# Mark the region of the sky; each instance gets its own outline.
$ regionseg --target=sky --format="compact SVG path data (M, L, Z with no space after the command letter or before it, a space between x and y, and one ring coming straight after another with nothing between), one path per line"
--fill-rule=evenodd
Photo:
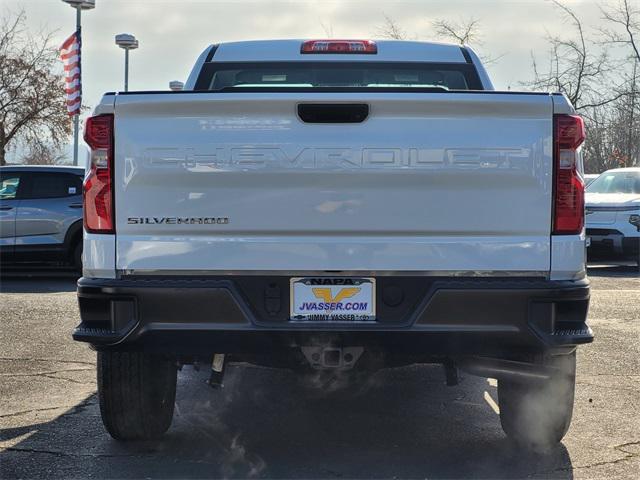
M294 38L327 38L327 29L336 38L376 38L385 15L391 17L413 40L438 40L431 24L436 18L457 21L473 17L480 21L481 45L473 45L482 55L499 59L486 67L497 89L522 89L520 82L532 77L531 58L532 53L543 63L547 55L545 35L566 35L570 28L557 9L547 0L409 0L402 1L352 0L243 0L229 1L207 0L96 0L96 9L83 12L83 76L84 104L92 109L104 92L123 89L124 53L114 44L114 35L121 33L133 33L140 42L140 49L130 52L130 90L146 90L167 89L171 80L185 80L197 56L210 44L247 39ZM75 12L61 0L0 0L0 15L23 8L27 16L27 27L34 32L43 29L55 32L55 42L60 43L75 29ZM599 5L613 5L618 0L564 0L565 4L574 9L592 32L602 23Z

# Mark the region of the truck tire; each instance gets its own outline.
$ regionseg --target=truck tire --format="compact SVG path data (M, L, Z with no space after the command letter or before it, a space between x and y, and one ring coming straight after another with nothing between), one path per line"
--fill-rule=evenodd
M144 440L158 438L167 431L171 424L173 415L176 389L177 373L176 363L163 356L138 352L98 352L97 363L97 376L99 403L103 423L110 435L117 440Z
M560 442L569 428L573 411L575 384L576 359L575 351L571 354L551 357L544 363L557 369L556 373L551 376L548 380L531 382L499 380L498 385L498 392L500 412L500 420L504 431L508 437L525 447L536 449L550 447Z

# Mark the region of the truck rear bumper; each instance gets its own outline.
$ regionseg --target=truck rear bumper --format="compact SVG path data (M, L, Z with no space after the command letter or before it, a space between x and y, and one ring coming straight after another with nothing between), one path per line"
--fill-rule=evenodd
M177 354L220 353L259 353L312 344L326 340L354 346L375 347L394 352L439 355L487 354L505 356L512 352L548 350L592 342L593 333L586 323L589 299L588 281L553 281L529 278L458 278L395 276L377 276L377 321L359 323L337 322L290 322L289 317L289 276L228 276L191 278L177 277L128 277L114 280L81 278L77 283L81 322L72 334L75 340L87 342L100 349L154 350Z

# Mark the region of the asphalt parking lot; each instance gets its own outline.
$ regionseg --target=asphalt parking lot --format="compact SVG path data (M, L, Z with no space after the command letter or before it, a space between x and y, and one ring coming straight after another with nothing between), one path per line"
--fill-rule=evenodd
M0 478L96 477L101 478L192 478L215 477L321 478L640 478L640 277L636 268L604 266L590 269L593 290L589 319L597 341L579 350L576 398L573 423L562 445L547 453L529 454L513 447L503 435L495 409L497 396L495 382L465 375L460 385L446 388L440 366L418 366L380 371L360 390L316 388L301 384L292 372L241 365L229 367L224 389L214 390L206 385L206 368L199 372L187 366L179 375L177 407L173 425L161 442L120 444L112 440L102 428L96 396L95 353L84 345L72 342L69 335L77 320L74 278L26 277L2 278L0 301Z

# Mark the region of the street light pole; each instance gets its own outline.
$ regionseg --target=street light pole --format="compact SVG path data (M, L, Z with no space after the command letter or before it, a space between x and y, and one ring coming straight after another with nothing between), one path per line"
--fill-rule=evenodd
M129 63L129 48L125 49L125 61L124 80L124 92L128 92Z
M81 14L82 10L87 10L95 8L95 0L63 0L63 2L68 4L76 10L76 31L80 33L81 27ZM79 112L73 116L74 141L73 148L73 165L78 165L79 132Z
M138 48L139 44L138 40L134 36L130 34L124 33L116 35L115 40L116 45L125 50L124 82L124 91L127 92L128 90L129 62L129 51Z

